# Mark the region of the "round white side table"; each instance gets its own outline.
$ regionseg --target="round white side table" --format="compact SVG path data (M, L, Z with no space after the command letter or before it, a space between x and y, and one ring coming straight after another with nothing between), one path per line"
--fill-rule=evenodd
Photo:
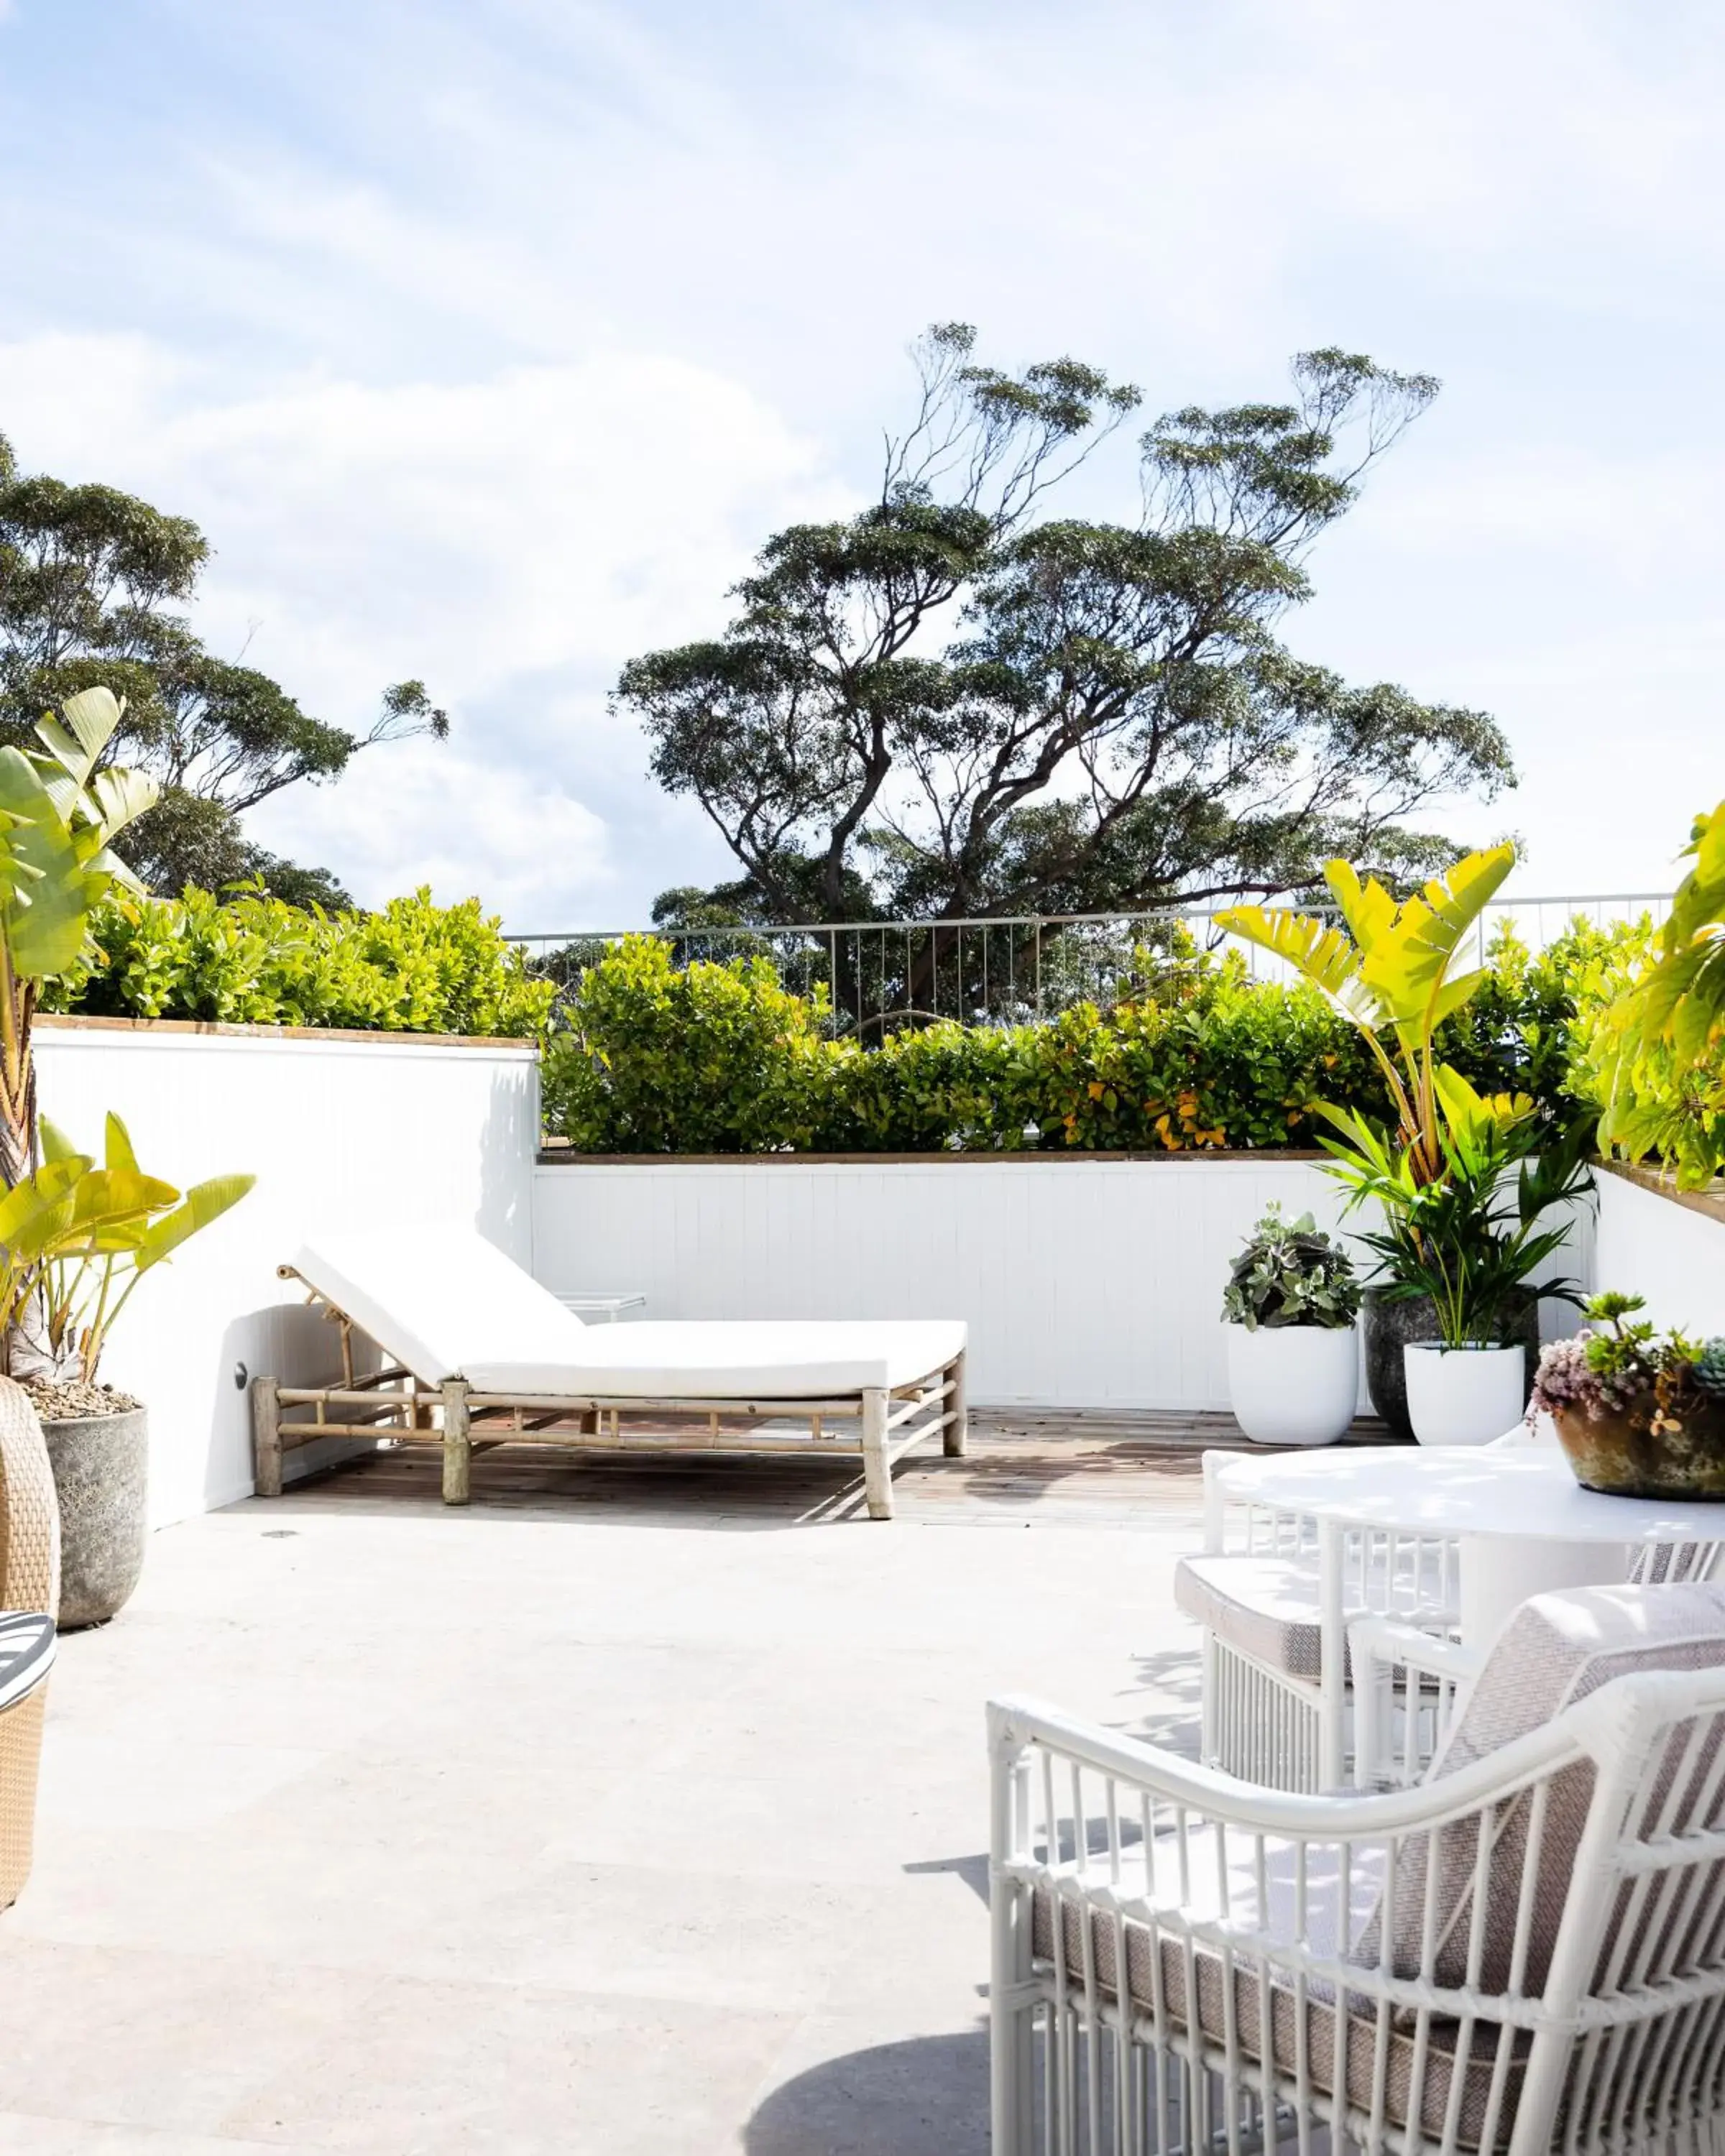
M1486 1649L1512 1612L1530 1595L1556 1588L1623 1580L1636 1546L1725 1540L1725 1504L1609 1496L1580 1488L1562 1455L1548 1446L1505 1449L1350 1448L1262 1458L1232 1455L1216 1472L1228 1497L1256 1502L1346 1526L1455 1537L1460 1548L1461 1628L1464 1644Z

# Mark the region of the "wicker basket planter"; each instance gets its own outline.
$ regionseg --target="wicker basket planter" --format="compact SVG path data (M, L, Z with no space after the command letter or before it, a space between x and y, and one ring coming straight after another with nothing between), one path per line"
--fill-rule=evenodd
M142 1569L147 1530L147 1414L136 1406L116 1413L44 1422L42 1426L59 1500L61 1535L61 1578L58 1621L63 1631L104 1623L114 1616L131 1594Z
M1568 1462L1582 1486L1610 1495L1688 1501L1725 1501L1725 1400L1685 1408L1680 1428L1653 1428L1657 1403L1650 1390L1636 1397L1625 1411L1594 1417L1580 1406L1553 1409L1551 1418Z

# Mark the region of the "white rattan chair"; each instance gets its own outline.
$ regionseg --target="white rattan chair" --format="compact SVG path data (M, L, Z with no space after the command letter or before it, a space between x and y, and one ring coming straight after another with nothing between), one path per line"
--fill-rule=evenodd
M1211 1451L1204 1455L1205 1551L1175 1567L1176 1604L1199 1625L1203 1635L1202 1758L1210 1765L1265 1786L1300 1791L1340 1786L1355 1764L1347 1629L1349 1620L1370 1614L1442 1637L1454 1631L1459 1593L1459 1554L1453 1537L1345 1527L1230 1494L1219 1471L1235 1455ZM1336 1591L1325 1591L1332 1570Z
M1348 1627L1348 1650L1356 1740L1355 1781L1363 1789L1411 1785L1422 1779L1486 1659L1483 1650L1384 1616L1356 1619ZM1630 1584L1645 1586L1690 1584L1714 1578L1725 1543L1649 1544L1635 1553Z
M1267 1791L1028 1703L991 1704L993 2156L1235 2156L1284 2143L1300 2151L1578 2153L1578 2156L1711 2156L1725 2136L1725 1589L1688 1585L1576 1590L1528 1602L1505 1629L1426 1781L1414 1789L1329 1798Z

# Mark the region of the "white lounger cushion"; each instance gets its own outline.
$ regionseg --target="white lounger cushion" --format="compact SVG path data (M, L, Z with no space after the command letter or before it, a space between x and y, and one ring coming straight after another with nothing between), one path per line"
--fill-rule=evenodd
M472 1361L464 1372L476 1391L534 1394L577 1392L618 1398L812 1399L904 1385L942 1369L965 1349L966 1327L955 1321L650 1321L584 1329L586 1348L579 1362Z
M588 1327L521 1268L475 1232L443 1228L364 1232L323 1240L296 1254L293 1268L425 1384L463 1376L477 1392L630 1398L793 1399L901 1386L942 1368L965 1350L967 1329L961 1321L656 1322Z

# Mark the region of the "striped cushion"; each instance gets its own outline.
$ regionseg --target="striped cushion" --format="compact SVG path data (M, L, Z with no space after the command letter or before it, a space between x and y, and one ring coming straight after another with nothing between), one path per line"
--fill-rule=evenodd
M44 1681L54 1659L56 1635L54 1620L43 1614L0 1614L0 1713L18 1702Z

